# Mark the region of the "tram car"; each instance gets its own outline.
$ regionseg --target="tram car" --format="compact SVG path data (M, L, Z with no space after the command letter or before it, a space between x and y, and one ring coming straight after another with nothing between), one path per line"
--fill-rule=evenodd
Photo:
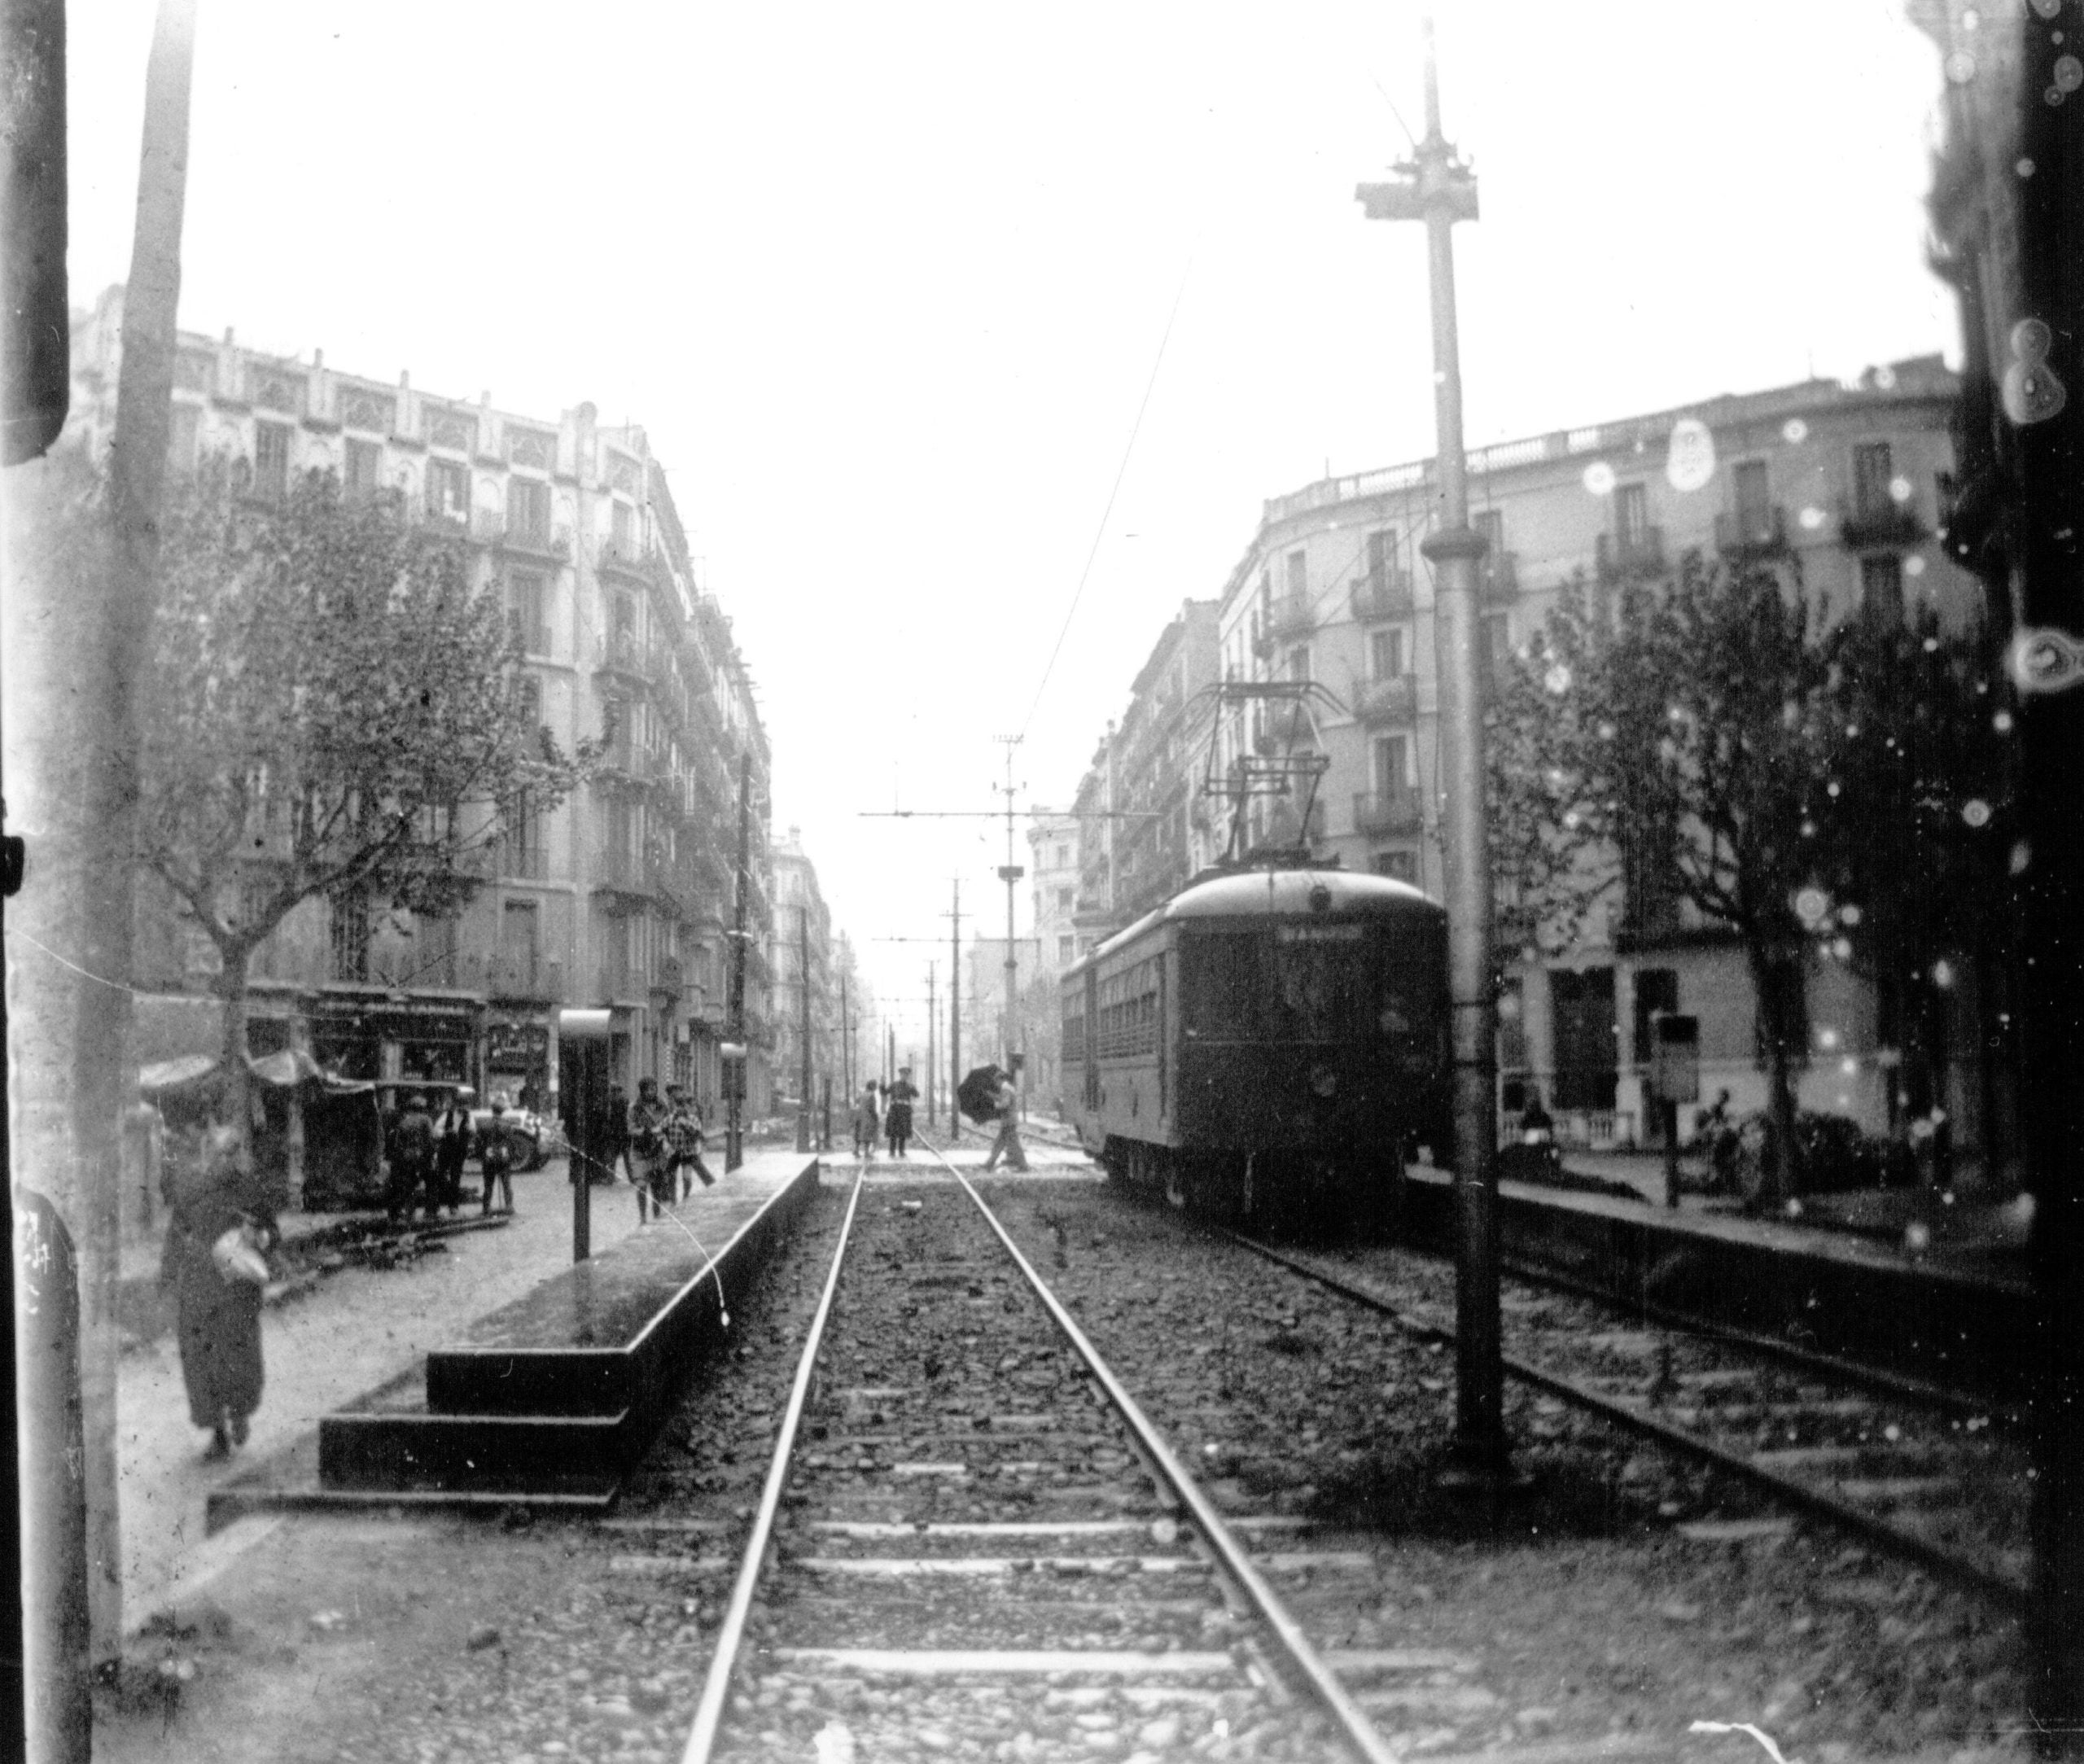
M1219 1217L1349 1226L1379 1215L1409 1151L1422 1143L1444 1151L1450 1118L1446 913L1412 886L1385 878L1331 869L1237 871L1195 882L1074 964L1062 978L1062 1059L1066 1106L1085 1149L1119 1180L1162 1189L1173 1204Z

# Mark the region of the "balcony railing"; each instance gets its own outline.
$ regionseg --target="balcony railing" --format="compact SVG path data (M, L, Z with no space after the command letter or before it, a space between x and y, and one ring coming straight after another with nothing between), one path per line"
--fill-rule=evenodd
M1355 715L1364 723L1410 722L1416 717L1416 680L1410 674L1400 674L1366 682L1358 688Z
M1719 554L1734 559L1753 558L1784 554L1788 548L1784 508L1775 504L1718 514L1715 519L1715 544Z
M548 849L541 846L521 846L502 844L493 847L492 869L494 874L505 879L540 882L549 879L549 868Z
M1414 611L1413 584L1409 576L1399 572L1357 578L1351 584L1350 597L1353 616L1359 621L1373 621L1409 617Z
M596 554L597 567L649 580L656 562L655 552L636 539L619 545L611 538L600 541Z
M1313 602L1305 595L1290 593L1275 601L1268 611L1267 629L1275 641L1307 634L1315 628L1316 619Z
M1604 532L1598 536L1596 558L1597 574L1603 583L1612 584L1648 579L1665 573L1666 567L1662 527L1652 525L1630 533Z
M558 999L563 992L563 962L544 960L532 954L493 956L486 964L486 990L492 997L521 999Z
M1408 835L1421 832L1423 825L1422 801L1416 787L1403 786L1391 790L1356 793L1354 800L1355 827L1357 833L1370 835Z
M644 893L649 891L644 859L619 848L602 848L595 851L592 878L596 886L632 893Z
M1911 546L1920 541L1924 532L1913 502L1907 499L1899 503L1893 499L1862 503L1849 500L1840 505L1840 540L1847 549L1861 549Z
M655 659L649 646L632 632L620 631L602 636L598 642L596 671L615 672L649 685L655 676Z

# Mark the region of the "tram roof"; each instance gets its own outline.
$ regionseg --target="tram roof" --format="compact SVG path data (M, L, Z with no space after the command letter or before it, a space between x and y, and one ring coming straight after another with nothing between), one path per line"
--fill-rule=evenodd
M1270 917L1303 915L1386 917L1415 912L1438 915L1443 910L1414 886L1385 876L1335 869L1247 869L1220 874L1193 883L1111 936L1063 972L1073 973L1166 921L1190 919Z

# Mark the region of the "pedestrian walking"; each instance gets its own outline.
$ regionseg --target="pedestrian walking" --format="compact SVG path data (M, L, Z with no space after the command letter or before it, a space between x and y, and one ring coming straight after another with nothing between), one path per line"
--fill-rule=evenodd
M429 1217L433 1216L436 1198L453 1219L461 1203L463 1168L471 1149L473 1132L471 1114L461 1090L452 1093L434 1124L435 1145L434 1158L436 1180L430 1195Z
M878 1088L874 1081L869 1081L855 1105L852 1114L854 1154L857 1160L873 1161L881 1127L878 1103Z
M659 1095L656 1080L648 1077L639 1080L638 1097L628 1110L627 1144L633 1182L637 1185L639 1225L661 1215L672 1200L673 1176L668 1132L670 1113Z
M505 1128L505 1105L503 1099L495 1096L491 1105L491 1116L481 1138L480 1158L482 1177L482 1216L491 1215L496 1188L503 1196L503 1211L512 1215L515 1211L511 1180L513 1152L511 1140Z
M265 1253L278 1240L274 1197L257 1176L249 1141L236 1127L212 1123L167 1158L163 1192L171 1211L160 1272L161 1284L174 1292L183 1381L193 1423L212 1434L204 1459L220 1460L248 1438L248 1422L260 1401L264 1380L260 1320L264 1286L269 1276Z
M704 1188L713 1185L715 1179L702 1159L706 1127L698 1105L681 1085L668 1086L669 1117L667 1130L676 1200L685 1200L692 1191L694 1182L698 1179Z
M904 1158L913 1129L913 1101L920 1094L911 1081L911 1068L900 1067L897 1079L889 1084L885 1093L886 1105L884 1123L889 1147L892 1158Z
M628 1118L630 1105L621 1086L611 1085L596 1135L597 1153L605 1167L606 1180L611 1184L623 1175L635 1179L628 1161ZM593 1180L595 1172L589 1172L589 1180Z
M993 1170L1002 1155L1014 1170L1024 1173L1030 1169L1018 1132L1018 1093L1010 1077L1002 1074L992 1096L997 1110L998 1134L984 1163L985 1171Z
M386 1212L394 1224L409 1220L422 1190L431 1180L434 1165L434 1129L422 1096L416 1092L405 1096L392 1127L388 1148L390 1170Z

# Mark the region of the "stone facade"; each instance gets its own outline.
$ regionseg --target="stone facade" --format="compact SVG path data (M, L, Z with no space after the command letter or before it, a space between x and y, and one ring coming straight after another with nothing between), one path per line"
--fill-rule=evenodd
M1498 659L1525 646L1564 583L1609 585L1665 574L1687 550L1779 560L1787 580L1842 617L1858 609L1894 617L1924 602L1958 627L1980 617L1983 589L1943 543L1955 497L1950 428L1959 387L1937 357L1871 370L1855 386L1815 380L1473 450L1469 459L1472 520L1491 543L1480 571L1487 653ZM1259 529L1215 603L1217 661L1224 681L1314 682L1301 707L1228 704L1214 733L1214 777L1226 777L1241 755L1321 754L1328 762L1305 818L1302 792L1247 799L1237 828L1230 801L1205 799L1212 824L1181 862L1125 862L1133 823L1083 820L1077 924L1082 948L1185 882L1205 853L1304 843L1320 858L1408 880L1438 897L1442 889L1434 580L1418 546L1438 521L1435 464L1425 459L1311 484L1266 502ZM1661 937L1631 925L1625 901L1558 961L1516 964L1503 1002L1500 1063L1508 1106L1528 1083L1563 1097L1566 1129L1596 1142L1633 1142L1643 1137L1649 1012L1671 1009L1701 1017L1703 1092L1727 1088L1739 1109L1761 1105L1749 983L1737 949L1681 917ZM1885 1127L1894 1102L1892 1051L1880 1044L1871 991L1845 967L1826 962L1810 978L1817 1042L1802 1083L1802 1105ZM1145 671L1130 711L1100 745L1074 806L1079 812L1181 802L1165 746L1150 741L1175 625ZM1964 1069L1944 1099L1966 1142L1977 1136L1976 1088ZM1972 1047L1975 1000L1962 996L1960 1047Z
M335 473L349 496L398 495L414 519L448 527L466 541L475 579L503 595L548 727L565 750L613 729L602 774L497 850L487 883L457 918L422 919L371 903L304 902L256 956L255 1049L304 1044L331 1069L366 1078L451 1078L516 1095L526 1083L549 1110L560 1090L559 1011L571 1007L611 1012L610 1075L633 1092L638 1078L681 1079L712 1105L720 1093L742 776L751 799L746 1005L750 1108L764 1110L773 1031L765 952L773 918L767 825L769 754L746 669L721 606L698 580L666 475L641 427L602 426L590 403L545 419L374 379L239 346L228 330L221 339L179 334L170 466L179 475L222 455L244 496L271 501L309 471ZM122 289L112 288L75 325L72 436L99 455L111 442L119 367ZM208 991L210 945L148 882L141 886L140 983L175 993Z

